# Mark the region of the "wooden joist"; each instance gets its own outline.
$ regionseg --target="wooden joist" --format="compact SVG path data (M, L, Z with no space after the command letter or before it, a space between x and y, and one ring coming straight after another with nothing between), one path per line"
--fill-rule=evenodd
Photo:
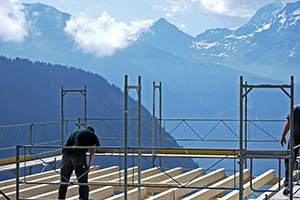
M204 169L200 168L194 169L183 173L183 169L179 167L167 170L162 172L159 168L152 168L141 171L141 187L137 188L138 180L138 167L128 168L127 179L127 199L138 199L139 194L142 199L152 200L157 199L181 199L185 200L200 199L214 199L218 198L222 200L229 199L238 199L239 189L232 190L227 188L232 188L235 184L239 185L239 173L227 177L224 169L219 169L204 175ZM120 170L118 166L111 167L99 170L99 167L95 167L89 174L90 199L94 199L120 200L124 198L124 170ZM56 171L52 170L50 171L28 176L26 176L26 183L21 182L25 180L24 176L20 178L19 193L20 198L25 199L57 199L60 175L59 176L59 169ZM270 170L251 180L252 182L252 187L257 189L266 184L276 184L269 189L273 190L278 189L278 183L272 182L275 177L275 170ZM15 184L15 178L9 180L0 182L1 190L11 199L16 199ZM75 184L68 187L67 198L69 200L78 198L78 184L76 181L76 177L73 173L71 180L75 181ZM253 192L250 186L250 171L246 168L243 172L244 181L249 181L244 183L244 188L243 193L245 197ZM272 198L276 196L275 192L266 192L256 199L261 200L267 197ZM191 187L204 187L209 185L209 189L188 188ZM294 171L294 177L299 177L299 171ZM0 193L0 200L5 200L5 199ZM222 197L224 191L229 193ZM283 178L281 181L281 188L283 183Z
M275 170L268 170L268 171L264 173L252 180L252 185L254 189L257 189L264 185L266 183L273 179L275 176ZM238 199L239 195L239 191L238 190L234 190L236 191L233 191L221 198L220 200L234 200ZM244 197L252 193L252 191L250 187L250 181L244 185L244 188L243 193Z
M56 156L45 158L38 159L32 160L21 162L19 163L19 167L22 168L24 168L36 166L44 164L52 164L58 161L61 161L62 157L62 155L57 155L59 156ZM12 163L14 164L9 164L0 166L0 172L16 171L16 163Z
M89 176L89 183L90 181L92 182L95 180L107 180L110 175L118 176L118 175L123 172L119 172L119 167L115 166L114 167L106 168L99 170L97 173L93 174L92 178L90 178L90 173ZM58 186L57 184L55 190L51 191L50 192L30 197L32 199L39 199L44 198L53 199L57 198L58 190ZM78 196L78 185L72 185L68 187L67 196L67 198L69 198L73 196ZM89 186L90 188L92 187L90 186ZM99 186L98 187L99 189Z
M215 196L225 191L225 189L203 189L183 199L184 200L191 200L206 199L210 199ZM222 188L220 187L229 188L234 186L234 185L239 183L239 172L222 180L210 186L212 188ZM244 180L248 179L250 176L250 171L249 169L245 169L243 173L243 176Z
M225 177L225 169L223 168L221 169L219 169L212 172L203 176L201 176L197 178L192 181L187 183L186 186L194 186L201 187L216 181L217 180L218 180ZM147 200L152 200L157 199L155 200L162 199L160 200L169 199L173 199L171 198L177 199L197 189L189 189L177 188L173 188L160 193L151 197L147 198Z
M267 196L267 199L271 198L271 197L277 198L278 195L280 199L280 196L282 196L282 192L278 192L281 194L279 194L276 192L264 192L264 193L260 195L260 196L255 199L260 200L265 200ZM282 189L284 184L284 178L282 178L280 182L280 187L278 187L278 183L274 184L270 189L267 190L272 190L274 191ZM297 170L293 171L293 177L294 181L297 181L299 178L300 174L300 170ZM276 197L275 196L276 194Z

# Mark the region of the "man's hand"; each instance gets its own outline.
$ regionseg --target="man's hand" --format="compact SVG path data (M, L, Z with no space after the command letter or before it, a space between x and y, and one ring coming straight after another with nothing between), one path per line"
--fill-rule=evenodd
M280 141L280 142L283 147L286 143L286 139L283 135Z

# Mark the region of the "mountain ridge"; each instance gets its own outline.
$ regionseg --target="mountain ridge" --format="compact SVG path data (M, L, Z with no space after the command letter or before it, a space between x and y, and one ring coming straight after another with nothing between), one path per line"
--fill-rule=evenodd
M161 19L158 24L166 24L174 30L179 32L173 34L173 43L163 38L164 43L160 43L161 40L154 37L150 31L141 35L141 37L128 47L118 51L114 55L107 57L99 58L90 53L83 53L80 49L76 49L75 41L69 38L65 35L55 38L53 31L40 37L33 37L22 45L14 46L9 43L0 43L0 53L9 57L18 57L71 66L84 69L94 73L101 74L104 78L118 87L122 88L124 75L126 74L132 77L142 76L145 99L144 104L150 111L152 106L151 97L152 92L151 83L154 81L161 81L164 86L164 117L199 117L199 116L211 118L218 117L238 117L238 81L240 76L244 75L257 82L269 80L268 78L262 78L263 74L256 75L244 72L237 68L239 71L223 65L219 62L210 62L210 59L214 58L223 53L220 48L221 45L232 51L234 47L218 42L203 42L198 38L194 38L180 31L173 25L169 25L165 19ZM227 35L231 32L227 29L217 29L218 32L212 32L211 38L213 39L214 34ZM250 52L247 56L247 62L251 63L255 59L255 55L251 56ZM191 38L196 41L194 48L189 47ZM46 33L48 27L40 25L36 30L43 29ZM58 33L62 33L62 24L60 28L52 26ZM186 40L181 41L176 34L186 36ZM277 80L281 83L283 78L287 82L290 78L287 76ZM40 13L38 17L43 18L43 13ZM61 18L56 18L52 15L54 21ZM221 98L225 105L219 102ZM213 51L213 56L210 55L210 51ZM270 83L275 83L274 78ZM57 24L67 23L63 21ZM156 28L154 23L152 30ZM217 109L215 105L221 105ZM199 52L203 53L200 57ZM234 39L228 38L229 41ZM260 114L268 112L264 111ZM146 36L149 37L146 41Z

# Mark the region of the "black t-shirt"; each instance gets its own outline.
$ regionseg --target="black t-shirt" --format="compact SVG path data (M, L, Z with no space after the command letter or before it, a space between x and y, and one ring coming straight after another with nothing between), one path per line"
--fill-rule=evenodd
M79 130L75 130L69 137L65 145L66 146L94 146L92 145L100 146L100 143L98 137L91 131L84 129L77 129ZM87 152L88 149L78 149L75 151L86 152ZM70 149L64 149L63 152L66 150L70 150L73 151Z
M296 105L294 107L294 114L293 112L294 116L294 134L295 136L299 136L300 138L300 104ZM291 120L290 119L290 114L288 114L287 119Z

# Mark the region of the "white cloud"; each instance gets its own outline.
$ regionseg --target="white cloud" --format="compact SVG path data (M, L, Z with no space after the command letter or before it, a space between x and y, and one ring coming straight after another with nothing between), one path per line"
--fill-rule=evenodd
M201 12L212 15L216 15L225 16L235 17L250 18L255 14L256 10L269 3L273 3L273 0L263 0L265 1L257 0L200 0L168 0L160 1L162 0L157 0L157 4L154 8L162 9L167 12L176 13L188 13L192 11L196 11ZM290 2L294 2L297 0L285 0L286 3Z
M1 0L0 9L0 39L5 42L22 42L28 35L29 34L27 28L29 27L29 23L26 20L26 15L23 9L23 7L21 3L20 3L16 0Z
M150 20L137 21L131 22L129 26L123 22L118 22L113 18L106 12L102 12L104 13L99 18L95 19L88 18L86 14L82 13L77 17L73 17L68 21L64 30L67 34L73 38L78 46L80 48L86 53L92 53L99 57L108 56L114 54L117 50L125 48L128 46L139 32L149 28L154 21Z
M211 14L224 16L237 17L249 18L254 15L258 7L254 6L256 5L255 1L239 0L201 0L200 3L201 3L201 7L207 12Z

